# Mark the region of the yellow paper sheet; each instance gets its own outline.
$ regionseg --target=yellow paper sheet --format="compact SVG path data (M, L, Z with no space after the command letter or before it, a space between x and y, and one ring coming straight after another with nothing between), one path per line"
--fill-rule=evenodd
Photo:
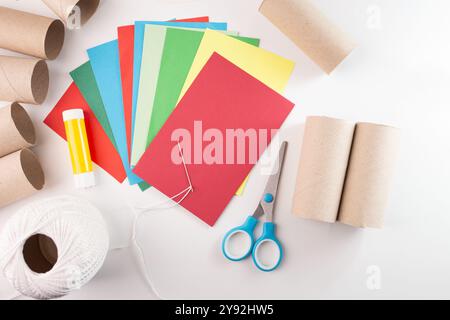
M182 98L214 52L216 52L271 88L279 93L283 92L292 73L295 65L293 61L291 61L269 51L245 43L216 31L211 30L207 30L203 38L183 88L181 92L179 100ZM248 179L246 179L236 193L238 195L242 194Z

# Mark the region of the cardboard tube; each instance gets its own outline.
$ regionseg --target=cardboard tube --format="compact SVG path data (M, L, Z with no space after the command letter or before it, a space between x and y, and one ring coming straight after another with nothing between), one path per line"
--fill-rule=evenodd
M356 227L366 227L379 228L383 227L384 213L387 205L391 179L393 175L400 142L400 130L392 127L368 123L358 123L356 127L350 160L342 198L338 221Z
M43 188L45 181L44 174L40 164L36 156L28 149L24 149L8 155L0 159L0 207L3 207L16 201L31 195L37 191Z
M69 23L80 22L80 25L84 25L95 13L99 5L100 0L42 0L46 5L68 25ZM79 14L78 18L76 15Z
M46 62L43 60L24 58L0 56L0 100L9 101L14 101L32 104L41 104L47 96L49 84L49 71Z
M23 107L17 103L13 103L10 105L0 109L0 158L15 151L33 146L35 144L36 140L35 130L32 122L29 116Z
M304 139L302 148L293 203L293 211L296 216L332 223L336 221L349 158L354 130L354 124L347 121L325 117L317 116L313 116L306 119Z
M317 8L308 0L265 0L260 7L260 12L267 18L302 50L308 56L328 74L332 72L356 46L351 39L334 24Z
M0 6L0 47L6 49L43 59L55 59L59 54L63 45L65 32L64 25L61 21L21 11L15 10Z

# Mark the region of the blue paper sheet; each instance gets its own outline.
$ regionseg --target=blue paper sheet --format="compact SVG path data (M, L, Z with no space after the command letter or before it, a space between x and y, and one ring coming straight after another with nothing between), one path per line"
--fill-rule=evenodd
M106 111L111 127L116 144L130 184L135 184L143 181L132 172L128 160L128 154L124 110L122 95L122 90L118 41L114 40L87 50L88 54L95 77Z
M207 29L207 28L220 31L227 31L227 23L219 22L187 22L153 21L136 21L135 24L134 47L133 85L132 108L132 132L131 137L135 136L134 135L134 123L136 111L137 97L138 97L140 76L143 49L145 29L145 25L149 24L165 26L172 27L187 28L200 29Z

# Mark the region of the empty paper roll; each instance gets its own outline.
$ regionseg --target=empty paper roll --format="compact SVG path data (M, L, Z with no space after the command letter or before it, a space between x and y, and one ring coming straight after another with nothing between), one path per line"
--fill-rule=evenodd
M65 32L64 25L61 21L21 11L11 9L4 7L0 7L0 48L6 49L43 59L55 59L59 54L63 45Z
M384 220L384 214L387 204L390 186L398 153L400 140L400 130L389 126L366 123L358 123L356 127L351 155L339 214L339 221L346 224L357 227L363 227L382 228Z
M293 210L294 214L300 217L332 223L336 221L350 153L351 149L354 130L354 124L343 120L317 116L313 116L306 119L304 138L300 159L293 204Z
M16 57L0 56L0 100L7 101L14 101L32 104L41 104L47 96L49 84L49 72L48 67L45 61L32 58L20 58Z
M69 26L75 26L79 23L80 26L87 22L93 15L96 11L99 5L100 0L42 0L45 4Z
M45 181L44 174L40 164L33 152L27 149L24 149L0 158L0 208L30 195L43 188Z
M0 109L0 158L15 151L33 146L36 141L36 137L33 123L25 110L19 103L13 103L10 105Z
M354 49L355 45L344 32L334 24L317 8L308 0L265 0L260 7L260 12L267 18L290 39L308 56L327 73L331 73L336 67Z

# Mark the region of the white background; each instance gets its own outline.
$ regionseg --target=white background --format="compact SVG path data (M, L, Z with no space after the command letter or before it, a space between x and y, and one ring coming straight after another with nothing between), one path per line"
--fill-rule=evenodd
M237 30L243 35L261 38L261 46L296 61L297 65L285 95L297 105L285 124L283 134L290 142L276 215L278 235L285 247L285 260L278 271L268 274L257 271L250 261L231 263L224 259L220 250L221 238L228 229L243 222L259 201L265 178L254 171L244 195L232 201L214 228L210 228L190 214L179 208L154 213L141 219L138 232L155 286L163 298L181 299L186 298L285 298L290 299L313 298L450 298L450 148L449 144L450 72L450 1L434 0L317 0L317 5L357 41L358 47L330 77L326 75L258 12L261 0L103 0L95 16L82 30L68 32L63 52L56 61L50 62L51 82L48 98L42 106L27 106L37 128L39 143L34 149L42 162L47 178L45 190L32 197L0 210L0 229L16 210L29 202L54 195L70 194L88 198L102 210L110 226L113 246L127 246L131 217L130 204L151 203L165 199L157 190L150 190L142 194L137 188L118 184L101 169L97 169L98 187L87 191L76 191L73 186L67 147L63 141L41 122L71 83L68 72L87 60L85 49L116 38L116 26L130 24L135 20L161 20L208 15L215 21L228 21L230 30ZM291 215L291 203L301 143L302 125L306 115L328 115L356 121L380 122L401 127L403 134L403 147L383 230L359 230L339 224L332 225L299 219ZM123 249L110 252L104 267L92 282L66 298L79 299L151 299L155 297L148 288L130 250ZM0 4L51 16L51 12L38 0L0 0ZM369 290L366 284L368 266L377 265L381 271L381 289ZM0 279L0 298L8 298L13 293L6 282Z

